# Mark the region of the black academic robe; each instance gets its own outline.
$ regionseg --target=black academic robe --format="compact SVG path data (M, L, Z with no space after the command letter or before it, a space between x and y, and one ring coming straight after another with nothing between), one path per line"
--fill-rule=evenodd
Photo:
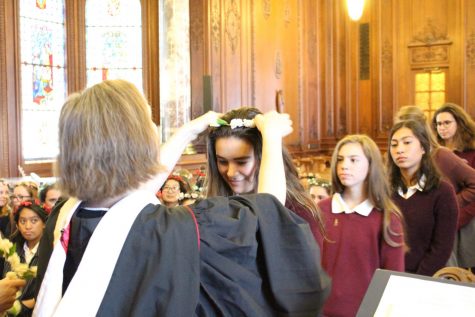
M191 207L199 225L200 238L197 242L195 223L190 213L183 206L170 209L160 205L148 205L141 211L131 228L96 316L317 316L329 292L330 280L321 268L319 249L306 222L283 206L271 195L258 194L246 196L207 199ZM52 248L52 234L53 224L48 223L44 239L40 245L50 246L39 250L40 260L37 277L42 280ZM57 210L50 217L49 221L56 223Z

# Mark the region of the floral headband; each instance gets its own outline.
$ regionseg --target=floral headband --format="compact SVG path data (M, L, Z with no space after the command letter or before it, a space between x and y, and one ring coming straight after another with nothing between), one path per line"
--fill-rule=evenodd
M325 188L331 188L331 182L328 181L324 179L320 179L313 177L312 178L308 178L308 184L311 185L319 186Z
M229 126L233 129L241 127L251 128L255 128L256 126L254 120L255 119L242 119L238 118L232 119L229 123L224 120L220 118L219 118L215 121L217 122L210 123L210 127L214 127Z

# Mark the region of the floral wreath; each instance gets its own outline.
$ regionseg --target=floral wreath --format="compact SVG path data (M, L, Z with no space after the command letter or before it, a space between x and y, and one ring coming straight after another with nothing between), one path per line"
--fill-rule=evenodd
M203 191L204 191L203 187L201 187L194 185L192 188L190 193L186 193L180 192L179 195L178 200L191 199L199 199L204 198Z
M210 127L230 126L231 129L239 128L240 127L251 128L255 128L256 126L254 119L242 119L238 118L232 119L229 123L221 118L217 118L215 122L210 123Z

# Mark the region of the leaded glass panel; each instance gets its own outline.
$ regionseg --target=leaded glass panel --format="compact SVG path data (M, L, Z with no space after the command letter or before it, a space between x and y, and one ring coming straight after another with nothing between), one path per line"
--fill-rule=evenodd
M21 0L19 6L19 30L21 69L21 111L22 133L22 151L25 161L47 160L56 157L58 152L58 143L57 130L59 113L66 97L65 32L64 0Z
M87 85L90 86L107 79L116 79L121 78L130 81L136 85L138 89L143 90L142 68L142 38L141 5L139 0L88 0L86 3L86 52L87 74Z

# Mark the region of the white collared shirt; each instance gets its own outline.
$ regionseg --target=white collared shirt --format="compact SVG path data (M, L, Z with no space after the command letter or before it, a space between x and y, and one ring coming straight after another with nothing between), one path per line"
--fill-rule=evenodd
M374 207L374 205L367 199L352 209L350 209L348 205L345 202L342 197L339 193L335 193L332 197L332 213L343 213L348 214L353 213L357 213L363 216L367 216L370 214Z
M426 178L425 175L422 175L422 176L416 184L407 188L407 192L404 194L402 190L402 188L398 188L398 194L405 199L408 199L418 191L423 191L426 182Z
M27 244L27 242L25 242L23 246L25 259L26 263L27 264L29 265L32 259L36 253L39 245L39 242L30 250Z

